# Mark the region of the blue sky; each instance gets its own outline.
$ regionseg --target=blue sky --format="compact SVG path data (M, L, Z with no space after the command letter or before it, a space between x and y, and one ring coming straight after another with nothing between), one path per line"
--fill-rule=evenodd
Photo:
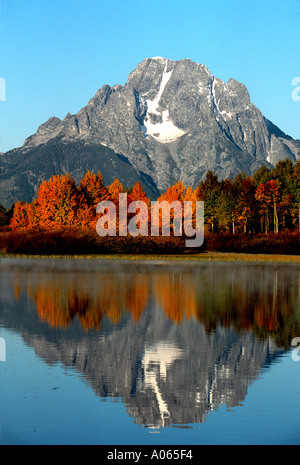
M226 81L232 77L246 85L250 93L251 100L271 121L293 137L300 139L300 101L292 100L292 80L300 75L300 0L72 0L0 0L0 75L6 82L6 101L0 101L0 153L22 145L25 139L51 116L64 118L68 112L77 113L103 85L125 84L129 74L145 57L160 56L175 60L187 58L206 65L215 76Z

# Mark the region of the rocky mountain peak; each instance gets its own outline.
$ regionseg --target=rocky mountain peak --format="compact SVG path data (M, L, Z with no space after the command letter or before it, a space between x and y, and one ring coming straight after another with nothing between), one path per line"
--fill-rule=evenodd
M242 171L252 175L261 165L274 166L278 160L288 158L295 161L300 157L300 143L287 136L274 124L265 118L257 107L252 103L246 86L232 78L226 83L213 75L206 66L187 59L176 61L161 57L144 59L130 74L125 85L104 85L76 115L68 114L63 120L53 117L39 127L35 134L27 138L23 146L6 154L2 159L7 179L13 175L5 165L12 166L10 157L20 157L19 164L33 149L36 157L41 150L48 152L45 145L62 144L63 150L67 151L67 144L78 144L86 150L103 152L103 147L107 147L117 156L121 157L136 173L137 180L146 179L153 192L163 191L179 179L194 187L204 178L208 170L212 170L221 178L232 177ZM34 167L27 168L31 177L40 170L36 162ZM76 175L82 172L84 163L76 169ZM97 166L106 162L99 156ZM95 161L88 168L94 171ZM44 176L40 172L39 179Z

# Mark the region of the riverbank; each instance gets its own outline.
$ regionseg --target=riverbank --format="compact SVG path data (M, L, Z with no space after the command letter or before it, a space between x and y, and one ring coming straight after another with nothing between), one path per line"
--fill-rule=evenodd
M95 257L100 256L110 258L115 256L124 258L135 257L139 259L151 256L177 260L200 260L207 259L214 260L221 255L223 259L232 261L237 259L279 261L285 260L294 261L300 256L300 235L299 231L287 232L281 232L277 234L229 234L223 233L205 234L204 243L200 248L187 248L185 242L185 237L172 236L144 237L140 236L134 237L128 236L124 237L98 236L94 230L90 230L65 228L60 230L47 231L43 230L28 231L24 230L12 231L0 231L0 253L5 254L32 256L68 256Z
M176 261L174 262L184 261L203 262L208 261L237 262L265 263L300 264L300 255L287 255L265 254L230 253L214 252L202 252L204 253L189 255L169 255L129 254L106 254L54 255L40 255L20 254L0 253L0 259L5 258L54 259L69 259L100 260L145 261Z

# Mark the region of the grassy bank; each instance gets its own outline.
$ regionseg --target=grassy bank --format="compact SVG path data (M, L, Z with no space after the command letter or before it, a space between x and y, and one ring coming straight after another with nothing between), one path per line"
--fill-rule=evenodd
M206 234L204 243L202 247L193 249L186 247L184 237L112 237L99 237L94 230L67 229L48 232L44 231L12 231L8 229L0 231L0 255L37 256L63 256L93 258L99 257L112 258L138 259L199 260L219 260L234 261L238 260L257 261L285 261L298 263L300 259L300 232L283 232L278 234L258 235Z
M142 261L170 261L181 262L183 261L204 262L208 261L213 262L223 261L221 262L237 262L260 263L271 263L294 264L300 264L300 256L296 255L257 254L231 253L213 252L203 252L202 254L184 255L162 255L138 254L134 255L130 254L111 254L107 255L103 254L77 255L42 255L14 254L0 252L0 258L37 258L46 259L53 258L62 259L66 258L92 260L98 259L105 260L119 260Z

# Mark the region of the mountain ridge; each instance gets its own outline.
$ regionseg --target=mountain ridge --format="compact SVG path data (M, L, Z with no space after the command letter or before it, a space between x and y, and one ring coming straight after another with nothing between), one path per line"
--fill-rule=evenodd
M124 86L118 84L113 86L105 85L73 116L69 112L63 120L54 116L39 126L37 132L26 139L22 147L13 149L0 157L2 168L1 178L5 191L0 198L0 202L6 205L17 200L31 201L41 180L56 174L64 174L66 166L55 170L51 164L53 144L61 145L59 152L74 152L74 143L79 145L74 170L69 173L77 179L84 175L83 169L100 170L111 161L112 165L122 158L130 172L112 170L103 178L106 183L111 182L112 176L121 177L126 185L133 180L142 182L150 197L154 198L180 178L184 184L195 187L204 177L208 170L213 170L220 178L233 177L242 171L249 175L254 173L262 164L272 168L280 159L290 158L295 163L300 157L300 141L293 139L265 117L251 101L246 86L232 78L226 83L213 75L206 66L187 59L176 61L161 57L145 58L130 74ZM24 170L11 169L16 163L12 162L13 157ZM37 162L43 152L43 169Z

